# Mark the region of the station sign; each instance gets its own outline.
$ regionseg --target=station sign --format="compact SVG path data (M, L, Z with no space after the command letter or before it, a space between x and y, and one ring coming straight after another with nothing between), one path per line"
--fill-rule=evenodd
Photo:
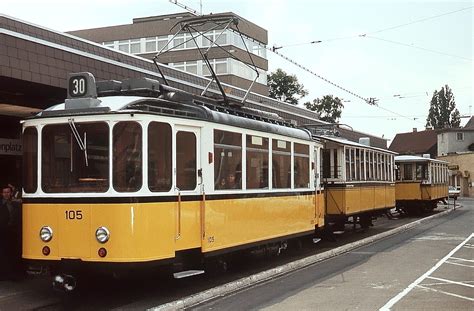
M0 138L0 155L22 155L22 141L19 139L10 139Z

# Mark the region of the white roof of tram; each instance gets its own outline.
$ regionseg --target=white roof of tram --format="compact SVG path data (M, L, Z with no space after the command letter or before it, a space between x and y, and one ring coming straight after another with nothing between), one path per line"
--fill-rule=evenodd
M120 111L126 106L138 100L149 99L149 97L133 96L109 96L107 97L99 97L100 103L95 107L106 107L110 109L110 111ZM45 109L45 111L56 111L65 110L65 103L61 103Z
M339 144L351 146L361 148L369 149L378 151L391 154L399 154L397 153L387 149L379 148L362 144L348 140L343 138L330 136L315 136L323 140L331 141Z
M395 162L432 162L443 163L448 164L449 162L444 161L430 158L417 156L409 155L398 155L400 156L395 156Z

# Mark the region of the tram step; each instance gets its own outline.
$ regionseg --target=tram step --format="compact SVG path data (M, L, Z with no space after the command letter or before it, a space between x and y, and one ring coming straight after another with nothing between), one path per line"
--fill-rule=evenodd
M205 271L203 270L187 270L185 271L184 271L173 273L173 275L175 279L179 279L193 276L198 275L205 273Z

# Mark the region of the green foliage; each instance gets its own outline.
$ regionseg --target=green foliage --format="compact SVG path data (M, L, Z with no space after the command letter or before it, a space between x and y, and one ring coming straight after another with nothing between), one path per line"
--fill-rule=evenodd
M269 87L269 96L276 99L295 105L298 104L298 100L308 94L307 90L304 89L304 85L299 83L297 77L294 75L289 75L281 69L277 69L276 71L269 74L268 76L267 83Z
M429 114L427 118L427 122L426 127L430 126L435 129L450 128L456 128L460 126L460 112L456 109L454 96L451 90L447 84L438 91L434 91L430 104Z
M314 99L312 103L311 102L307 102L304 104L307 109L317 112L320 116L320 120L332 123L336 123L341 116L342 112L343 105L341 99L337 97L333 97L333 95L326 95L321 98L322 99L318 98Z

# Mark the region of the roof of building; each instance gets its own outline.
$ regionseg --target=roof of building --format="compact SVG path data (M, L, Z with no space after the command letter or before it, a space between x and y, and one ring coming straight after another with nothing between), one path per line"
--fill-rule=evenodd
M474 118L472 115L470 119L464 127L464 129L473 129L474 131Z
M437 143L437 131L433 130L426 130L424 131L411 132L405 133L401 133L397 134L390 145L389 150L403 154L420 154L429 153L429 150L434 147Z

